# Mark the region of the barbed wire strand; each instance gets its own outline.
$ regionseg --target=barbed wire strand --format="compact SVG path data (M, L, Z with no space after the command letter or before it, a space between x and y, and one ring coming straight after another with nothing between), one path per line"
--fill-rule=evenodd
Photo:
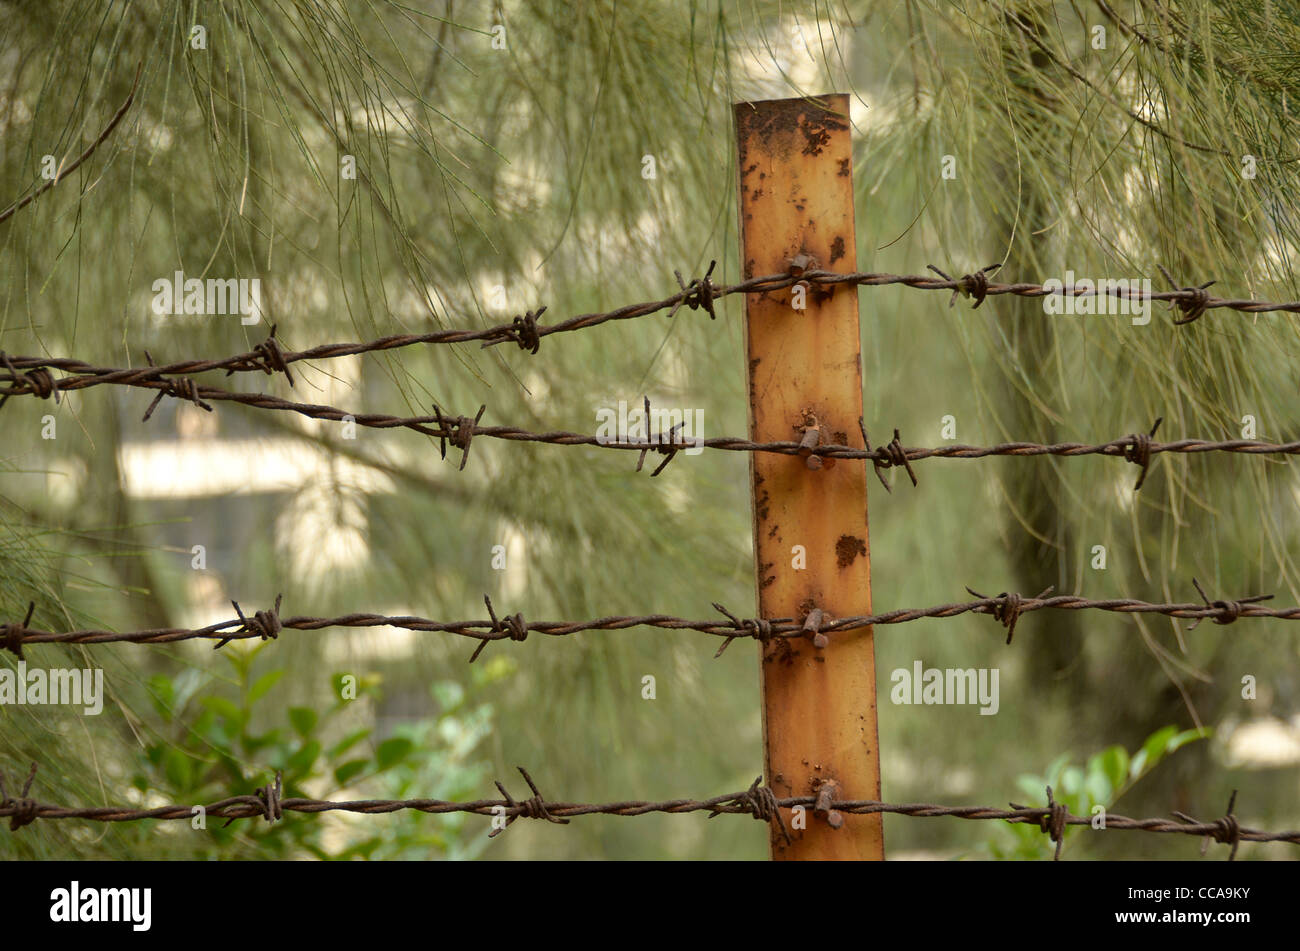
M701 800L679 799L656 801L632 800L597 804L547 801L525 768L517 767L533 795L518 801L498 782L503 799L454 802L434 799L336 801L294 797L282 798L282 774L253 794L232 796L202 807L205 816L233 820L260 817L273 824L287 812L314 814L334 812L374 815L410 810L430 814L466 813L504 818L506 827L521 817L567 825L572 818L590 815L636 817L654 813L675 814L708 812L711 819L719 815L749 815L778 827L789 838L788 828L778 810L802 809L860 815L891 814L920 818L944 817L1037 824L1055 844L1058 861L1066 827L1081 826L1097 831L1136 831L1197 836L1230 845L1229 861L1235 858L1240 841L1300 843L1300 830L1273 833L1241 826L1233 813L1235 790L1226 817L1204 823L1178 812L1173 819L1159 818L1137 819L1108 813L1100 830L1092 817L1075 816L1053 798L1051 786L1047 787L1047 807L1034 807L1011 804L1009 809L980 806L947 806L928 803L888 803L875 800L842 800L817 796L779 798L757 778L747 790ZM11 832L40 820L74 819L105 822L190 820L196 815L196 806L173 804L144 809L122 806L66 807L41 802L28 796L38 768L34 762L17 799L9 796L0 777L0 818L9 818ZM504 831L498 826L489 835Z
M1142 486L1154 456L1165 453L1226 452L1253 455L1300 455L1300 441L1273 443L1256 439L1212 440L1189 438L1163 443L1152 441L1161 418L1149 433L1137 432L1101 444L1006 442L992 446L952 445L928 448L902 446L897 428L890 443L873 449L864 427L864 449L835 443L809 447L800 441L756 442L736 437L693 438L677 434L681 425L643 437L610 438L602 435L561 431L537 432L510 426L480 425L486 406L481 406L475 417L447 415L436 404L432 415L406 417L348 411L327 405L300 403L265 394L229 391L183 379L159 379L142 376L154 366L128 377L117 376L124 371L96 369L97 375L53 379L47 368L20 373L15 359L0 353L0 365L8 368L10 387L0 392L0 407L12 395L28 394L46 398L104 381L148 389L192 402L210 411L204 401L226 401L266 410L296 413L307 417L380 429L405 428L439 439L444 459L448 443L462 450L462 470L473 438L480 436L508 441L591 447L640 452L642 463L646 452L654 451L667 457L651 475L658 475L677 453L690 449L772 453L829 459L870 459L882 484L889 488L882 471L895 466L904 466L915 484L910 462L932 458L976 459L992 456L1116 456L1138 465L1141 471L1135 490ZM147 420L157 405L157 397L144 416Z
M717 602L714 606L726 619L696 620L662 614L610 616L584 621L525 621L521 613L499 618L489 598L484 597L490 620L436 621L421 617L355 613L330 617L302 616L280 617L281 596L277 596L274 608L246 615L237 602L231 602L238 617L199 628L164 628L127 632L84 630L53 632L30 627L35 605L30 604L23 623L0 623L0 649L7 649L22 659L24 646L49 643L78 644L129 643L155 645L197 639L215 640L214 650L238 639L276 639L283 629L309 631L338 627L359 628L388 626L420 632L447 633L480 641L469 661L475 661L487 644L499 640L524 641L530 633L553 637L572 635L588 631L613 631L639 627L694 631L725 639L715 655L719 657L736 638L768 640L809 638L819 647L826 646L826 635L878 625L889 625L925 619L946 619L969 613L990 615L1007 630L1007 644L1011 643L1019 617L1037 610L1097 610L1128 614L1154 614L1193 620L1192 629L1208 618L1223 626L1245 617L1300 621L1300 607L1270 608L1258 603L1274 596L1257 595L1230 600L1210 600L1195 578L1191 579L1204 603L1158 603L1132 599L1091 599L1073 595L1050 596L1050 588L1033 598L1006 591L992 598L970 591L978 600L836 618L815 607L802 617L740 619Z
M987 297L1011 294L1022 297L1113 298L1130 303L1166 302L1183 314L1174 324L1190 324L1212 309L1229 309L1244 313L1300 312L1300 301L1279 302L1211 296L1207 290L1215 281L1180 287L1161 265L1160 269L1173 290L1153 292L1106 280L1095 284L990 283L987 275L1001 266L994 264L956 279L930 264L937 277L876 272L839 273L816 269L804 270L794 267L787 273L753 277L732 285L714 285L711 276L717 261L712 262L703 277L686 282L675 272L681 290L662 299L629 304L606 312L582 314L545 326L536 321L548 309L544 306L515 317L511 321L476 330L444 329L420 334L392 334L366 342L335 342L297 351L283 349L273 324L267 340L248 352L217 359L194 359L141 368L106 370L72 358L19 356L11 359L18 370L55 369L90 377L82 386L139 381L218 370L227 372L284 372L293 383L288 367L294 363L384 351L416 345L480 342L485 347L510 342L535 355L543 337L594 327L607 322L645 317L668 311L671 318L682 307L703 310L715 319L714 301L733 295L779 291L799 284L829 286L902 286L919 290L952 291L951 307L959 296L972 298L977 309Z

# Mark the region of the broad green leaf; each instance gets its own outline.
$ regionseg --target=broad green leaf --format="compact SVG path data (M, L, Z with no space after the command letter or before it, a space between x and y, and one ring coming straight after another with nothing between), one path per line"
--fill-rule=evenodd
M289 719L295 731L304 738L310 735L318 721L318 715L313 709L302 707L291 707L288 712Z
M1213 732L1211 728L1206 727L1184 731L1173 737L1169 742L1166 750L1171 754L1186 744L1209 737Z
M245 711L236 704L227 698L218 696L209 696L202 698L201 702L204 707L223 718L239 730L245 721Z
M281 741L282 731L277 728L266 733L259 735L244 734L241 738L241 743L247 752L255 752Z
M348 781L366 769L370 761L366 758L357 758L342 764L334 770L334 777L336 782L340 785L346 785Z
M370 728L364 728L355 731L345 737L333 746L328 749L326 756L331 760L337 759L341 755L361 740L369 736L372 731Z
M1089 801L1084 805L1089 806L1093 804L1105 804L1111 801L1113 789L1110 781L1103 769L1088 772L1084 785L1084 791Z
M257 679L249 689L248 702L250 706L255 703L269 692L285 673L283 669L269 671Z
M1084 775L1083 770L1076 766L1070 766L1064 770L1062 774L1061 785L1064 794L1068 796L1073 796L1078 794L1082 790Z
M1061 771L1069 764L1070 755L1067 753L1059 756L1050 764L1045 773L1046 785L1058 785Z
M161 675L153 675L148 681L151 699L156 710L165 722L171 722L172 716L172 709L175 703L175 690L171 678Z
M1150 771L1166 754L1168 743L1177 733L1177 728L1173 726L1166 726L1151 734L1143 744L1142 748L1135 758L1130 770L1137 770L1131 774L1134 779Z
M1112 745L1099 754L1101 769L1108 780L1112 790L1116 792L1124 787L1129 777L1129 757L1127 752L1121 745Z
M191 788L192 762L187 754L176 748L171 748L166 752L164 767L164 771L168 781L172 786L179 790L187 791Z
M402 760L410 753L414 746L413 742L409 738L400 736L387 739L379 745L376 755L376 761L381 771L390 768Z
M316 740L311 740L303 746L288 759L287 764L288 769L296 773L303 774L308 773L321 751L321 743Z

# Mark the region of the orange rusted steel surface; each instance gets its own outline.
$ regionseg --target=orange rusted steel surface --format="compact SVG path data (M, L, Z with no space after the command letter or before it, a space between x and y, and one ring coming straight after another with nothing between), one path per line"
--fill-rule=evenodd
M851 142L847 95L742 103L735 105L739 166L739 206L744 278L795 268L856 271ZM778 797L816 795L830 782L836 799L879 799L880 783L873 631L866 629L820 637L781 640L762 645L761 670L766 777ZM817 608L831 617L871 613L865 463L754 452L751 457L753 519L760 616L804 618ZM855 288L797 287L746 296L746 336L750 406L749 438L861 445L862 384L858 312ZM792 843L773 828L772 853L774 859L883 859L881 815L829 816L811 809L797 822L792 810L782 810Z

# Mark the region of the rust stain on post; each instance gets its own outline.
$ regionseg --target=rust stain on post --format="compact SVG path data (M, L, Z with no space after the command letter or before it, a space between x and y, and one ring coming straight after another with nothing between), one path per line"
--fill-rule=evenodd
M857 269L848 96L834 95L814 100L797 99L736 104L735 109L739 164L739 204L744 277L813 268L849 272ZM778 797L818 795L828 781L837 784L833 799L879 799L880 784L873 632L869 629L815 637L810 636L764 644L761 668L766 778ZM871 613L865 465L810 456L755 453L750 456L760 616L805 618L817 608L830 617ZM751 440L861 445L862 384L857 296L853 288L804 287L803 310L795 309L797 287L745 297ZM823 809L807 809L805 830L792 828L789 846L777 830L772 837L772 856L778 859L883 859L882 817L835 814L836 828ZM806 553L806 569L796 570L797 545Z

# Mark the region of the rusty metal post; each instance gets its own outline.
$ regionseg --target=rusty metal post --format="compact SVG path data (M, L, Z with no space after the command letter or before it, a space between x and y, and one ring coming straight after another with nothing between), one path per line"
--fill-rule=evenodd
M751 453L753 521L760 617L793 617L805 623L807 637L774 640L762 646L761 676L766 779L777 796L818 796L817 807L805 811L801 830L783 810L792 843L773 830L771 850L774 859L883 859L883 835L880 815L842 815L825 807L833 799L879 799L880 784L873 632L868 630L818 635L819 611L829 618L871 612L865 464L821 458L806 452L820 442L861 446L862 380L856 288L797 285L791 289L746 295L746 336L752 441L795 440L806 448L803 456ZM739 207L744 277L820 268L848 272L856 269L851 142L847 95L735 104L739 167Z

